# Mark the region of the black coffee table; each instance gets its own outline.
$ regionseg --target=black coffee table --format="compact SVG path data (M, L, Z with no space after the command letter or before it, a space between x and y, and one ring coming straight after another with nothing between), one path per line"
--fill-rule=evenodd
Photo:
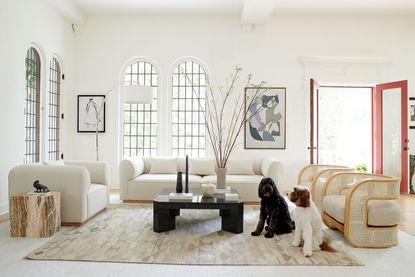
M176 221L176 216L180 216L180 209L216 209L220 210L220 215L222 219L222 230L223 230L238 234L243 232L243 202L240 198L238 201L225 201L224 195L214 195L214 197L208 198L202 196L200 189L190 189L189 192L193 193L193 200L169 200L168 195L173 192L175 192L175 189L165 189L153 200L153 230L156 232L163 232L175 229ZM232 189L230 193L238 193L236 190Z

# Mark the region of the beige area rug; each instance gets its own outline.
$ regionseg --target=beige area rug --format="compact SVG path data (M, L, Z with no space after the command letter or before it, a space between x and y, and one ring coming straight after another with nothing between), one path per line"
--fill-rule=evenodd
M42 260L56 260L160 264L214 265L357 265L362 264L349 253L331 253L323 251L314 252L312 258L304 258L300 248L291 246L293 233L277 236L268 240L264 236L254 237L250 235L256 226L259 210L257 206L245 206L244 221L244 232L240 234L234 234L221 230L221 221L218 210L181 210L181 215L176 220L176 229L168 232L160 233L153 232L152 227L153 218L152 205L146 204L122 204L111 205L107 212L101 214L84 226L77 228L68 228L60 232L38 249L27 255L27 259Z

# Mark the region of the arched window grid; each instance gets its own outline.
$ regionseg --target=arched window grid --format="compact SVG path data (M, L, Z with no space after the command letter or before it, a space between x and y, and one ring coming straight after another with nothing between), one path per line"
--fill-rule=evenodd
M59 160L60 158L60 99L61 77L61 71L59 63L57 59L53 58L50 62L49 71L49 97L48 101L49 105L48 124L48 156L49 160Z
M175 69L172 76L172 102L171 149L172 155L183 156L187 154L194 157L202 157L206 155L206 129L204 115L206 108L206 74L204 69L198 62L189 60L178 64Z
M26 85L25 108L25 155L24 162L27 164L39 162L40 156L40 91L41 69L41 63L39 55L35 48L32 47L28 49L25 61L26 67Z
M127 69L124 75L124 80L131 85L136 85L137 83L141 85L151 86L153 89L153 104L124 104L123 144L123 157L129 157L138 155L147 156L153 156L157 155L157 139L158 117L158 85L159 87L158 73L155 67L150 62L139 60L130 65Z

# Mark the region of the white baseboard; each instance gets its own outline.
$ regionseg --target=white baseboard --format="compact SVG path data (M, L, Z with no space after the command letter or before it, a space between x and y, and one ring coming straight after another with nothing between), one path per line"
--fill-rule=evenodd
M7 212L5 213L0 214L0 223L4 222L8 220L9 220L9 213Z
M9 206L7 202L5 203L1 203L0 206L0 214L7 213L9 208Z
M4 204L0 204L0 223L5 221L9 219L8 207L8 203L2 203Z

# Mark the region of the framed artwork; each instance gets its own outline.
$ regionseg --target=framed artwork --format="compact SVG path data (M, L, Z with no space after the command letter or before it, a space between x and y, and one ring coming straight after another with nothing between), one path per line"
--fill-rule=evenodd
M415 129L415 97L410 97L409 100L409 128L411 129Z
M282 87L269 87L261 88L261 92L258 94L258 89L251 87L245 87L245 115L246 117L244 129L244 149L286 149L286 88Z
M78 95L77 104L77 132L84 133L95 133L96 131L97 118L96 117L102 104L103 104L106 95ZM105 132L105 102L100 116L98 125L100 134Z

